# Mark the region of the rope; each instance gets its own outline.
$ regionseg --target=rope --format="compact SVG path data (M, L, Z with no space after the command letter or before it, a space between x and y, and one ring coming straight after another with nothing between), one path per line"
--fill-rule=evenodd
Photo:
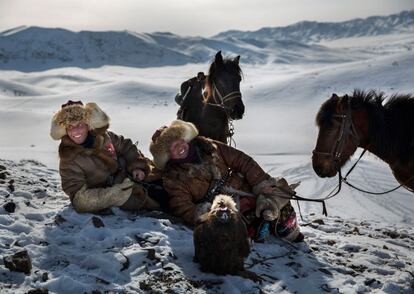
M302 214L301 209L299 202L299 200L295 201L297 202L298 209L301 220L304 222L304 219Z
M392 189L386 191L380 192L373 192L362 189L357 187L350 183L345 179L343 179L343 182L349 186L361 192L373 195L383 195L394 191L404 186L404 184L400 184L400 185ZM414 176L410 177L409 181L405 182L407 183L411 180L414 179ZM411 189L405 187L408 191L413 192Z
M352 171L363 156L366 153L367 149L364 149L364 150L361 154L356 162L347 173L341 180L342 182L355 189L361 192L373 195L382 195L387 194L396 190L404 186L409 183L413 178L414 180L414 175L409 178L408 180L394 188L381 192L374 192L365 190L361 188L357 187L349 182L347 178ZM411 192L414 192L414 191L406 187L403 188L407 188L406 189Z

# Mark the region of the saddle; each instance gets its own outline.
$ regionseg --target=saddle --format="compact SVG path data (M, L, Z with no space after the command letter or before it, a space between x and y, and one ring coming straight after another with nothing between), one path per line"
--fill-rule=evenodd
M204 83L206 77L203 72L199 72L196 76L182 83L181 86L180 93L178 93L175 97L175 101L180 107L177 113L177 118L179 119L183 119L186 108L186 99L190 94L195 87L202 88L200 89L201 91L204 85L200 85L200 83Z

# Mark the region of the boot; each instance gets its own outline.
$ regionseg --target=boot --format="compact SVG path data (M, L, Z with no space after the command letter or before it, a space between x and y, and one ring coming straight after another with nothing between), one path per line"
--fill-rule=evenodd
M301 232L298 224L296 214L293 208L289 202L282 210L280 218L274 221L272 228L272 233L281 238L286 240L290 242L301 242L304 240L304 236Z

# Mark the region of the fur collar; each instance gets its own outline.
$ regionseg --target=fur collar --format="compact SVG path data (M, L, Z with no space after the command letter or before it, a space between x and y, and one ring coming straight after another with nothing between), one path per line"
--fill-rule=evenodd
M112 173L116 172L118 168L118 164L117 160L113 158L111 154L105 149L105 145L112 142L109 135L106 131L102 131L96 132L92 132L92 134L95 138L94 141L93 148L85 148L84 146L74 143L67 135L62 138L61 143L59 147L59 157L62 162L70 162L74 160L79 154L86 156L95 156L101 159L109 169Z
M204 178L207 174L211 176L211 179L215 179L217 180L222 178L222 175L218 167L218 163L220 160L217 152L217 148L213 140L204 137L198 136L192 141L199 154L201 158L201 163L197 164L193 163L184 163L180 164L172 163L167 163L165 168L165 172L171 175L176 178L180 178L183 176L186 178Z

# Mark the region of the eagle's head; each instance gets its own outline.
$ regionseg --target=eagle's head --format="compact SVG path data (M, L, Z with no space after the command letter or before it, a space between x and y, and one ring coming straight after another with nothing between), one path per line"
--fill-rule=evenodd
M234 202L233 198L227 195L224 195L220 194L222 195L217 195L214 200L211 208L210 213L214 214L221 222L226 222L230 220L231 213L232 214L237 213L236 203Z

